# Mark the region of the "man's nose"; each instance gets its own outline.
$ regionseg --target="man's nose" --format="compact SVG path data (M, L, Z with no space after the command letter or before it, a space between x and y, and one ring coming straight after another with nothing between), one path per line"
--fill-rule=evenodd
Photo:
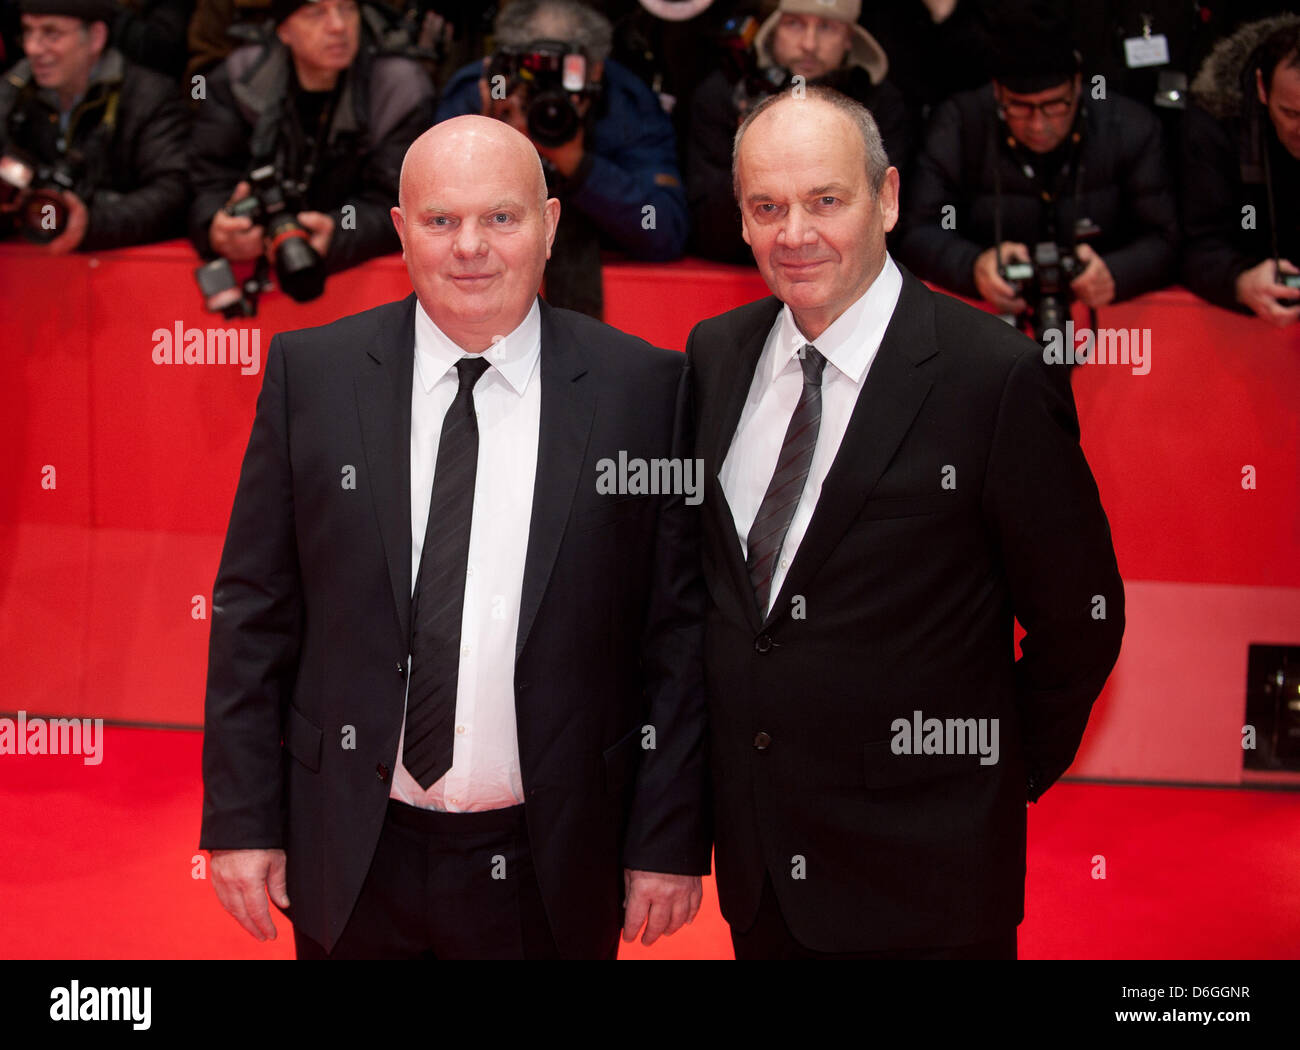
M817 26L809 24L804 27L802 35L801 46L805 51L812 52L816 50L817 42Z
M468 222L460 225L452 241L452 251L459 258L465 258L484 253L486 249L485 240L476 223Z
M786 247L797 248L815 241L817 236L815 227L801 207L792 207L787 211L785 219L778 233L778 242Z

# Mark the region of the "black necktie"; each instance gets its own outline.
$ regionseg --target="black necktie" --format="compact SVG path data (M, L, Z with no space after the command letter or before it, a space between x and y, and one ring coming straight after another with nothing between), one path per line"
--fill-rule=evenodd
M424 790L445 775L452 765L462 618L478 455L478 434L472 388L490 364L480 356L458 360L459 391L443 419L423 548L412 604L411 666L402 763Z
M755 593L761 618L766 618L772 580L782 546L803 491L816 445L821 415L821 382L826 360L811 344L805 344L799 354L804 375L803 388L787 429L774 473L747 537L747 568Z

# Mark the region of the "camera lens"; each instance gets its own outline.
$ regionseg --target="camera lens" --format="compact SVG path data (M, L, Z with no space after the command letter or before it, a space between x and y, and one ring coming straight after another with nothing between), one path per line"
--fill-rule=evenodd
M267 236L273 247L277 279L280 287L295 301L304 302L315 299L323 293L325 278L324 266L318 254L311 245L306 231L291 213L282 213L272 220L267 231Z
M22 203L22 216L21 223L23 234L30 242L38 244L48 244L59 236L67 228L68 210L60 197L47 190L32 190Z
M557 147L571 140L577 132L579 124L578 114L565 92L549 90L538 93L530 102L527 111L527 121L530 137L543 146Z

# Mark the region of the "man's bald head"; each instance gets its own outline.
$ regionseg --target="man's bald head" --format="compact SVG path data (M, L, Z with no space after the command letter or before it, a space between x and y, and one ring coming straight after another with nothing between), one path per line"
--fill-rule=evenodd
M390 210L412 284L427 315L441 331L469 353L480 352L518 327L537 298L559 217L560 201L547 198L545 178L538 153L530 141L505 123L477 115L465 115L440 123L423 134L408 150L400 173L399 206Z
M450 178L455 170L473 176L473 169L500 169L504 166L523 193L529 182L533 182L538 208L544 207L547 197L545 175L539 155L528 138L501 121L472 114L455 117L435 125L421 135L408 149L402 164L399 186L399 206L406 208L412 181L418 179L422 182L431 175L436 178Z

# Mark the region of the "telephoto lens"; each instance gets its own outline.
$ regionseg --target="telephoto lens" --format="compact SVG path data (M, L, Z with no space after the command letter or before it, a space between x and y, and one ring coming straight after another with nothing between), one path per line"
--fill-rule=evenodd
M310 243L309 235L291 212L285 211L273 216L269 221L266 233L267 240L272 248L278 285L295 301L304 302L315 299L323 293L325 278L324 266L319 255Z
M577 132L579 124L579 115L566 93L558 89L547 89L534 96L529 103L527 111L527 124L530 137L539 144L546 147L558 147L571 140Z

